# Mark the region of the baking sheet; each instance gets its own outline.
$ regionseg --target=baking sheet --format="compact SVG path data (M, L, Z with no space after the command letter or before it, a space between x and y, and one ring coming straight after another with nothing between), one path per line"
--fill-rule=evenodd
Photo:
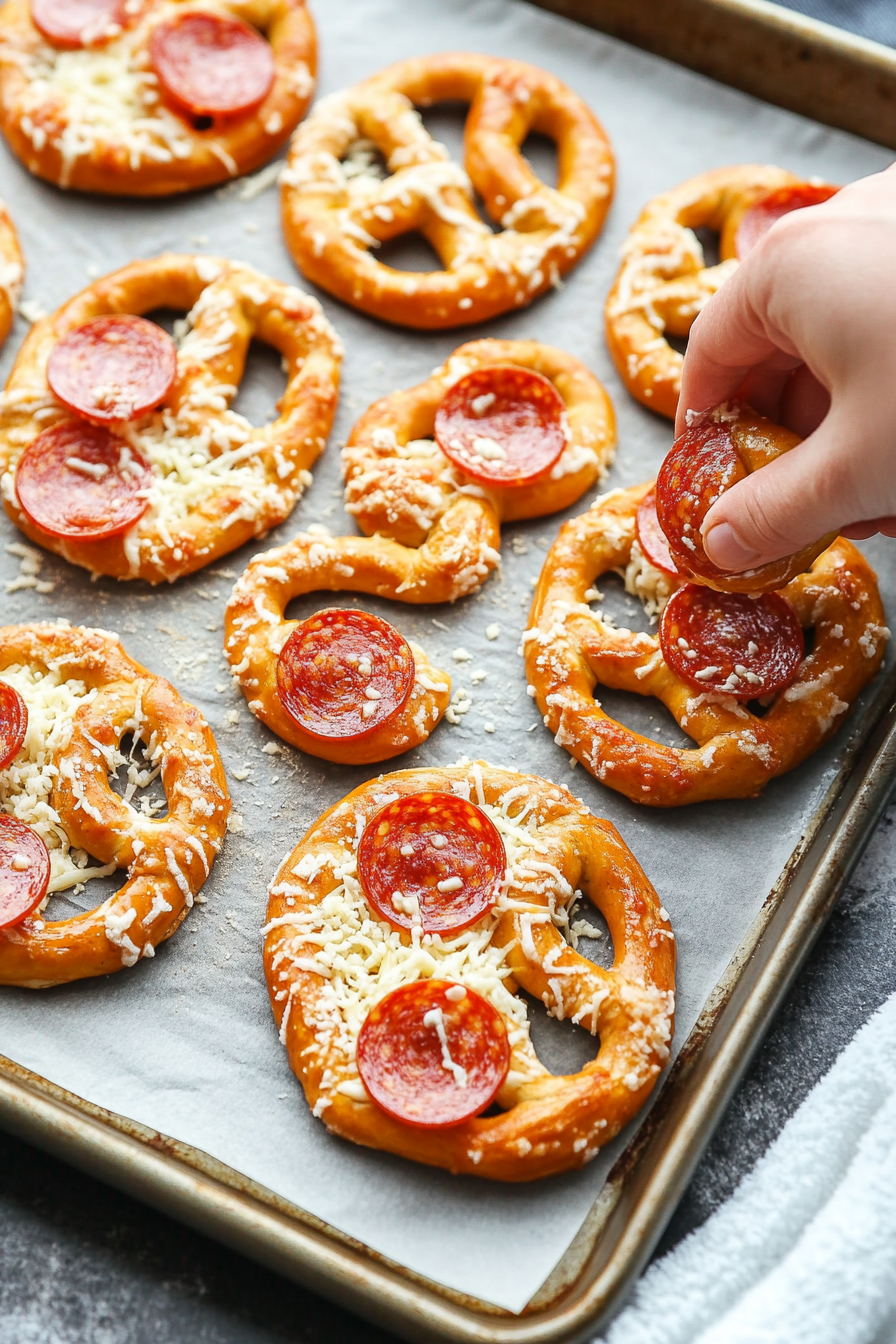
M87 1099L198 1147L415 1272L510 1310L519 1312L540 1286L579 1228L627 1134L585 1171L519 1189L452 1177L333 1140L309 1114L272 1024L259 957L266 885L280 860L322 810L363 780L368 771L326 766L284 747L280 756L261 752L272 736L254 721L229 681L221 655L221 617L230 586L257 544L170 590L97 581L47 554L39 577L53 592L22 587L3 597L3 622L62 617L119 631L129 652L169 678L208 715L228 770L238 820L199 905L173 940L132 971L43 993L0 989L0 1052ZM310 493L267 546L314 522L340 533L356 530L341 509L338 449L355 419L375 397L418 381L468 336L534 337L565 347L595 370L611 391L619 418L620 451L609 485L628 485L653 474L670 440L669 426L633 403L622 391L602 343L602 305L627 227L649 197L703 168L750 160L776 162L804 175L845 181L884 166L890 156L881 148L800 119L514 0L343 0L314 7L322 45L321 94L333 91L407 55L462 47L534 60L567 80L595 109L609 131L619 159L619 191L605 234L562 289L529 310L465 332L426 334L392 331L319 296L346 343L343 392L336 428ZM428 744L385 769L479 757L553 777L617 824L655 883L677 929L679 957L679 1046L790 854L835 770L839 740L751 803L719 803L664 814L636 808L577 769L537 723L516 650L542 557L562 520L560 516L504 529L504 571L454 608L407 608L364 600L363 605L388 615L469 693L473 706L456 727L443 722ZM2 149L2 190L20 227L29 268L25 298L50 311L96 274L169 248L231 255L289 281L296 273L281 243L276 190L246 201L239 186L177 202L111 202L66 196L28 176ZM552 1068L578 1067L591 1046L583 1031L548 1021L536 1007L533 1034ZM253 357L238 408L257 421L267 417L281 382L275 358ZM625 700L619 706L629 722L680 740L660 705ZM890 542L868 543L890 612L896 609ZM4 518L0 523L0 582L17 578L21 558L2 549L23 540ZM429 121L453 149L459 145L460 120L438 112ZM25 328L22 322L2 355L4 373ZM326 601L326 597L294 604L297 616ZM533 146L533 160L549 170L543 147ZM483 633L495 621L502 633L493 643ZM451 658L461 646L473 656L464 663ZM102 896L88 887L82 905Z

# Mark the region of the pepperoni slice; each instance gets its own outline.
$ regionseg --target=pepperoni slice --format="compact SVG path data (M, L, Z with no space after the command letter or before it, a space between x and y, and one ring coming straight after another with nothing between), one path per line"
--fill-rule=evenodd
M795 210L823 203L837 193L840 188L827 184L802 183L797 185L782 187L760 198L747 209L737 228L735 238L735 249L738 259L743 259L757 244L780 218Z
M136 315L114 314L94 318L68 332L51 351L47 365L47 380L54 394L67 408L91 421L109 424L131 420L153 409L165 399L174 381L177 364L176 348L171 337L158 325Z
M794 610L780 594L772 592L757 597L736 593L718 592L690 583L674 594L664 610L660 628L660 642L667 665L697 689L731 695L738 700L747 701L774 693L793 682L804 655L804 635Z
M26 735L28 723L28 712L24 701L17 691L7 683L0 681L0 770L5 769L14 759L22 747Z
M30 915L46 894L50 878L50 860L46 845L36 832L17 819L4 813L0 813L0 929L15 924Z
M125 17L119 0L31 0L31 17L34 24L45 37L57 47L76 48L95 44L103 37L110 38L118 35L124 25Z
M636 534L641 549L648 563L668 577L680 579L682 576L671 553L667 539L660 526L657 514L655 489L651 489L643 498L638 508L636 516Z
M440 980L424 980L398 987L374 1006L363 1024L357 1041L357 1061L360 1078L373 1101L395 1119L418 1128L439 1129L459 1125L489 1108L510 1069L510 1048L504 1018L490 1003L472 989Z
M276 76L271 46L256 30L238 19L216 13L195 11L181 14L157 25L150 36L151 63L164 91L173 102L192 116L231 116L246 112L260 104L269 92Z
M657 518L668 543L672 557L683 573L715 580L722 572L706 556L700 530L706 514L722 493L748 474L734 444L729 421L709 417L685 431L675 442L661 465L655 488Z
M366 896L376 913L395 928L407 930L421 926L424 933L440 934L460 931L479 920L495 904L506 869L506 856L501 836L487 814L458 796L429 792L404 796L383 807L366 826L358 848L358 874Z
M16 470L15 491L22 511L34 525L50 535L82 541L98 541L125 532L146 512L153 469L147 461L124 441L105 430L76 420L45 429L25 450Z
M307 732L318 739L361 740L391 721L407 702L415 681L415 661L409 645L395 628L375 615L352 609L327 608L295 627L279 654L277 670L278 694L286 712Z
M498 487L525 486L543 476L561 456L566 443L567 427L565 405L553 384L545 377L522 367L497 365L480 368L463 377L449 389L435 416L435 437L439 447L450 461L472 479Z

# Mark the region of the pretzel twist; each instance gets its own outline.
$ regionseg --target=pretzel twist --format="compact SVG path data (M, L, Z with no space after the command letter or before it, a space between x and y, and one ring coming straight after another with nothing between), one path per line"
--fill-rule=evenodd
M781 590L804 628L814 629L814 644L791 684L778 694L762 718L726 694L700 693L667 667L657 637L614 627L589 608L585 594L606 572L627 570L633 554L636 508L652 483L606 494L581 516L565 524L544 563L523 642L527 677L545 723L557 740L600 781L637 802L664 808L711 799L756 796L769 780L797 766L836 732L855 698L880 669L888 632L874 573L860 552L843 538L837 539L810 567ZM697 745L691 749L672 748L649 740L605 715L594 695L596 685L658 698ZM641 593L651 569L641 560Z
M283 219L287 245L304 275L345 302L386 321L421 329L441 329L480 321L533 302L581 259L599 235L613 193L613 154L603 130L584 102L552 75L522 62L465 53L449 53L406 60L319 104L295 136L283 180ZM465 133L465 172L449 159L444 146L432 140L415 109L446 99L470 103ZM444 269L427 273L400 271L376 261L371 249L414 230L423 234L440 258ZM519 151L529 131L545 134L557 142L560 168L556 190L539 181ZM496 235L479 218L472 199L474 187L502 232ZM368 162L371 148L383 156L389 176L380 181ZM344 162L360 145L368 163Z
M561 350L533 341L504 341L487 339L463 344L423 383L376 401L354 426L343 453L347 508L365 533L420 549L427 560L420 564L409 555L401 592L404 601L449 601L475 590L500 562L500 523L542 516L568 507L607 472L615 451L615 420L610 400L600 383L583 364ZM552 381L565 404L570 434L568 445L551 471L532 485L499 489L473 483L447 460L433 440L435 414L448 389L472 370L494 364L510 364L533 370ZM430 586L431 562L438 556L446 568L446 596L436 596ZM418 590L417 572L426 574L425 596L406 596Z
M381 539L333 538L302 533L285 545L254 557L235 585L225 613L225 655L253 713L282 739L310 754L343 764L365 764L388 759L425 741L450 704L451 684L448 674L430 664L422 647L410 641L416 669L415 683L408 701L395 717L362 740L322 742L307 732L284 710L277 688L277 657L298 622L284 620L286 606L295 596L321 590L363 592L401 600L426 602L440 599L425 594L442 581L436 572L431 585L423 575L418 582L425 595L410 599L403 590L413 561L429 557ZM438 548L436 544L434 569L438 570Z
M105 864L127 869L127 880L117 893L87 914L51 923L35 915L0 931L0 983L40 989L129 967L176 931L204 883L223 840L230 804L223 770L212 733L197 709L183 701L169 682L149 672L123 652L117 636L101 631L51 625L22 625L0 629L0 674L22 666L82 683L95 694L81 701L61 748L43 766L54 778L48 800L70 842ZM159 766L169 805L168 816L158 819L146 817L112 791L108 777L119 744L126 733L142 738L152 761ZM7 810L15 814L14 782L18 766L16 761L0 775Z
M4 343L11 329L19 303L24 276L24 259L15 227L5 205L0 200L0 346Z
M668 342L667 335L686 337L703 307L737 266L735 240L738 225L749 206L766 193L801 181L790 172L771 166L747 165L712 170L694 177L648 203L631 230L622 251L622 263L605 305L606 337L611 356L629 393L650 409L674 420L679 398L683 357ZM694 231L703 227L720 233L720 264L706 267L703 249Z
M289 1059L313 1111L333 1134L451 1171L507 1181L525 1181L584 1165L639 1111L669 1056L674 1010L674 937L654 889L613 825L595 817L565 790L537 778L478 764L401 772L364 784L319 819L282 866L271 888L264 954L271 1004ZM397 986L429 975L475 986L505 1017L512 1051L510 1069L497 1100L504 1113L480 1117L448 1129L425 1130L395 1121L366 1098L355 1064L355 1042L367 1007ZM486 808L497 822L507 821L515 837L504 889L494 910L461 934L434 936L425 949L412 948L410 936L387 928L366 905L355 875L357 838L384 798L427 791L455 792ZM525 1005L514 993L518 986L543 1000L552 1016L571 1018L601 1039L596 1058L575 1075L553 1077L539 1060L530 1041ZM576 953L559 930L579 888L607 919L614 946L613 966L607 971ZM365 952L363 968L349 954L360 947Z
M247 113L223 118L206 129L197 129L203 119L181 115L161 101L148 54L153 28L192 6L188 0L143 0L120 35L74 52L50 46L32 22L29 0L8 0L0 19L0 127L15 154L33 174L64 188L115 195L153 196L173 194L209 186L251 172L273 157L304 116L313 95L317 40L304 0L213 0L201 10L240 19L261 31L270 42L276 74L272 88L261 104Z
M314 299L245 265L205 256L165 254L153 260L136 262L92 284L51 316L35 323L19 352L0 405L0 486L6 511L19 528L33 540L94 573L159 583L196 571L285 520L311 478L308 469L324 448L337 402L341 349L339 341ZM19 509L14 490L15 465L30 442L50 424L75 419L51 394L45 371L51 350L65 334L91 318L108 313L144 313L162 307L188 311L188 333L180 344L176 380L163 408L115 430L152 462L153 476L149 510L127 533L100 541L60 540L37 527ZM276 420L257 428L229 408L242 376L249 344L253 336L273 346L285 357L288 381Z

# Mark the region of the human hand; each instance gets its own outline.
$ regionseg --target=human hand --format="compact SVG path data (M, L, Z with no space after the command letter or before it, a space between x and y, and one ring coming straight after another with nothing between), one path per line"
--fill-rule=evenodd
M794 211L780 220L745 259L707 305L692 328L684 363L676 433L684 431L688 411L700 412L738 395L762 414L802 435L804 442L726 491L707 513L702 530L706 553L719 568L735 572L786 556L833 530L858 539L880 532L896 537L896 164L885 172L856 181L822 205Z

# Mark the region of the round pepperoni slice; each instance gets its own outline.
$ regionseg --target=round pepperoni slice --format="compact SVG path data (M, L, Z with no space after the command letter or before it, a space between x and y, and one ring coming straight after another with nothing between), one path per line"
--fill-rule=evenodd
M386 621L366 612L349 609L330 608L319 612L294 628L279 656L277 670L278 694L285 709L301 728L316 738L342 741L365 738L392 720L407 702L415 681L415 663L411 649L400 633Z
M46 845L36 832L17 819L4 813L0 813L0 929L15 924L30 915L46 894L50 878L50 860Z
M667 665L697 689L730 695L742 702L764 697L791 684L804 656L804 635L794 610L780 594L773 592L757 597L736 593L718 592L691 583L674 594L664 610L660 628L660 642Z
M506 870L506 856L501 836L485 812L457 796L440 793L422 793L404 796L383 807L366 826L358 848L358 874L366 896L376 913L395 928L407 930L421 926L424 933L441 934L458 932L477 921L495 905Z
M15 477L15 490L21 510L34 525L50 535L80 541L97 541L124 533L146 512L152 476L151 465L123 440L105 430L76 420L45 429L29 446L20 458Z
M435 438L444 455L467 476L493 486L510 487L528 485L548 472L563 452L568 437L565 404L553 384L541 375L519 366L485 366L465 376L449 389L435 417Z
M803 183L780 188L762 197L748 208L737 227L735 239L735 249L738 259L743 259L757 244L780 218L795 210L823 203L837 193L840 188L827 184Z
M49 41L58 47L73 48L93 45L103 38L116 37L124 25L124 15L118 0L31 0L31 17L34 24Z
M655 489L651 489L643 498L638 508L636 516L636 534L642 552L648 563L668 577L680 579L682 576L671 553L667 539L660 526L657 514Z
M132 420L155 408L165 399L174 381L177 365L176 347L171 337L158 325L139 316L114 314L94 318L68 332L51 351L47 365L47 380L54 394L67 408L91 421L107 424Z
M728 421L710 417L686 430L675 442L661 465L655 488L657 518L668 543L673 559L683 573L709 579L716 579L721 573L705 553L700 530L706 514L722 493L748 474L736 450Z
M257 31L238 19L216 13L195 11L181 14L157 25L150 36L151 63L164 91L171 101L192 116L231 116L246 112L260 104L269 92L276 76L271 46Z
M394 1119L419 1128L438 1129L459 1125L486 1110L499 1091L510 1066L510 1047L503 1017L489 1002L473 990L441 980L423 980L402 986L385 996L370 1012L360 1031L357 1044L357 1061L360 1077L372 1100Z
M5 769L15 758L23 745L28 725L28 712L24 701L17 691L7 683L0 681L0 770Z

